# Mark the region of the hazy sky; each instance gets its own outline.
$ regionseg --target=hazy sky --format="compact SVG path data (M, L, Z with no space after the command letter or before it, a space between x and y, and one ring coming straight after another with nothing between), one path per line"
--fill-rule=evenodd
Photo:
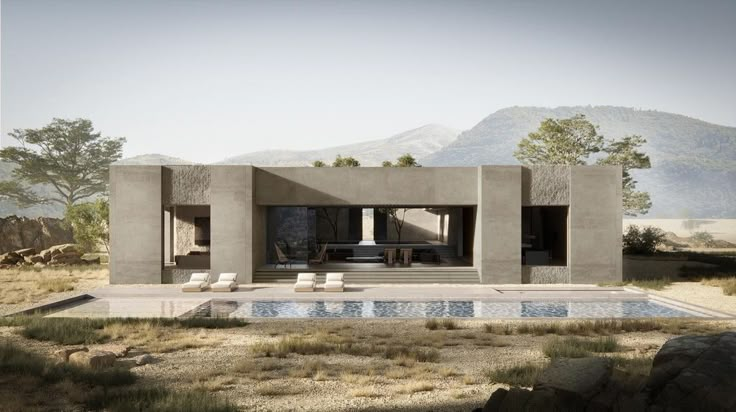
M56 117L88 117L104 135L128 137L125 156L157 152L206 163L250 151L281 148L310 149L384 137L430 122L467 130L493 111L512 105L619 105L679 113L736 127L736 1L518 1L497 2L425 1L300 1L296 2L207 1L1 0L1 143L9 144L8 132L15 128L38 128Z

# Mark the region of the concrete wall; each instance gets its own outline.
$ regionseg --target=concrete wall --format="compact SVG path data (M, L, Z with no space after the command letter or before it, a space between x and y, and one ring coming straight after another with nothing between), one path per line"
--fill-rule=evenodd
M312 206L324 205L328 206L351 205L369 206L374 205L431 206L462 205L475 205L477 201L477 173L474 168L444 167L440 168L343 168L336 172L334 168L290 168L255 168L256 204L261 205L284 206L289 205Z
M478 208L476 218L476 232L474 244L474 259L481 278L481 283L504 284L516 284L521 283L521 202L522 168L518 166L481 166L477 168L478 178Z
M211 178L210 173L211 167L203 165L172 165L172 166L162 166L162 201L164 205L205 205L210 204L210 196Z
M211 173L211 268L213 278L224 272L237 272L239 283L252 283L253 267L253 226L254 216L253 193L253 166L211 166Z
M578 166L571 168L570 187L570 201L569 260L571 283L595 283L619 281L622 279L622 254L621 250L622 216L622 181L621 168L617 166Z
M110 268L110 284L157 284L161 282L163 251L163 217L161 184L162 175L160 166L110 166L110 237L111 245Z

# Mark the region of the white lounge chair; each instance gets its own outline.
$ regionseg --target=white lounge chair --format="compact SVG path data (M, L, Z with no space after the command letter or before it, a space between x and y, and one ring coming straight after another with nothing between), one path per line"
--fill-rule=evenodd
M211 290L214 292L231 292L238 288L237 281L237 273L221 273L217 282L213 283L211 286Z
M294 286L294 292L313 292L315 288L316 284L316 273L298 273L297 280Z
M325 282L323 286L324 291L329 292L342 292L344 289L344 282L343 277L344 277L343 273L326 273L326 277Z
M209 273L192 273L191 277L189 282L182 284L182 292L200 292L204 290L208 287L209 283L210 277Z

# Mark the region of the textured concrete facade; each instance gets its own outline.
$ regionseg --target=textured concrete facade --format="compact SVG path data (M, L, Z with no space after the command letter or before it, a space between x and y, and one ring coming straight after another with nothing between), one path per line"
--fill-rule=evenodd
M110 245L111 249L110 260L110 284L139 284L160 283L163 263L163 215L161 186L162 176L162 168L155 166L112 166L110 170Z
M463 208L473 214L463 237L461 215L448 215L436 225L461 251L463 241L472 246L472 261L482 283L501 284L536 283L594 283L621 279L621 167L575 166L496 166L429 168L260 168L248 166L126 166L111 166L111 283L155 283L184 281L191 271L183 267L163 267L164 213L182 207L190 208L176 233L191 239L192 227L189 221L209 210L210 224L210 272L215 276L222 272L238 272L240 283L251 283L256 270L265 264L267 251L267 216L271 206L427 207L437 210ZM562 263L531 266L522 264L522 208L547 206L564 207L568 220L555 220L565 233ZM196 249L180 238L174 243L178 254ZM415 225L424 230L435 224L422 220Z

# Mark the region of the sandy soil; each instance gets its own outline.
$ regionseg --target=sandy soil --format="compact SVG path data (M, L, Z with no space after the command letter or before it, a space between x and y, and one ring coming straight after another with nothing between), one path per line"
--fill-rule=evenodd
M47 267L40 269L31 268L13 269L0 269L0 316L5 315L31 307L38 304L57 300L93 290L108 284L109 280L109 273L107 265L94 265L90 266L54 267Z
M695 282L676 282L660 291L653 291L647 290L648 293L665 297L723 312L736 316L736 296L730 296L724 295L721 287L708 286Z

